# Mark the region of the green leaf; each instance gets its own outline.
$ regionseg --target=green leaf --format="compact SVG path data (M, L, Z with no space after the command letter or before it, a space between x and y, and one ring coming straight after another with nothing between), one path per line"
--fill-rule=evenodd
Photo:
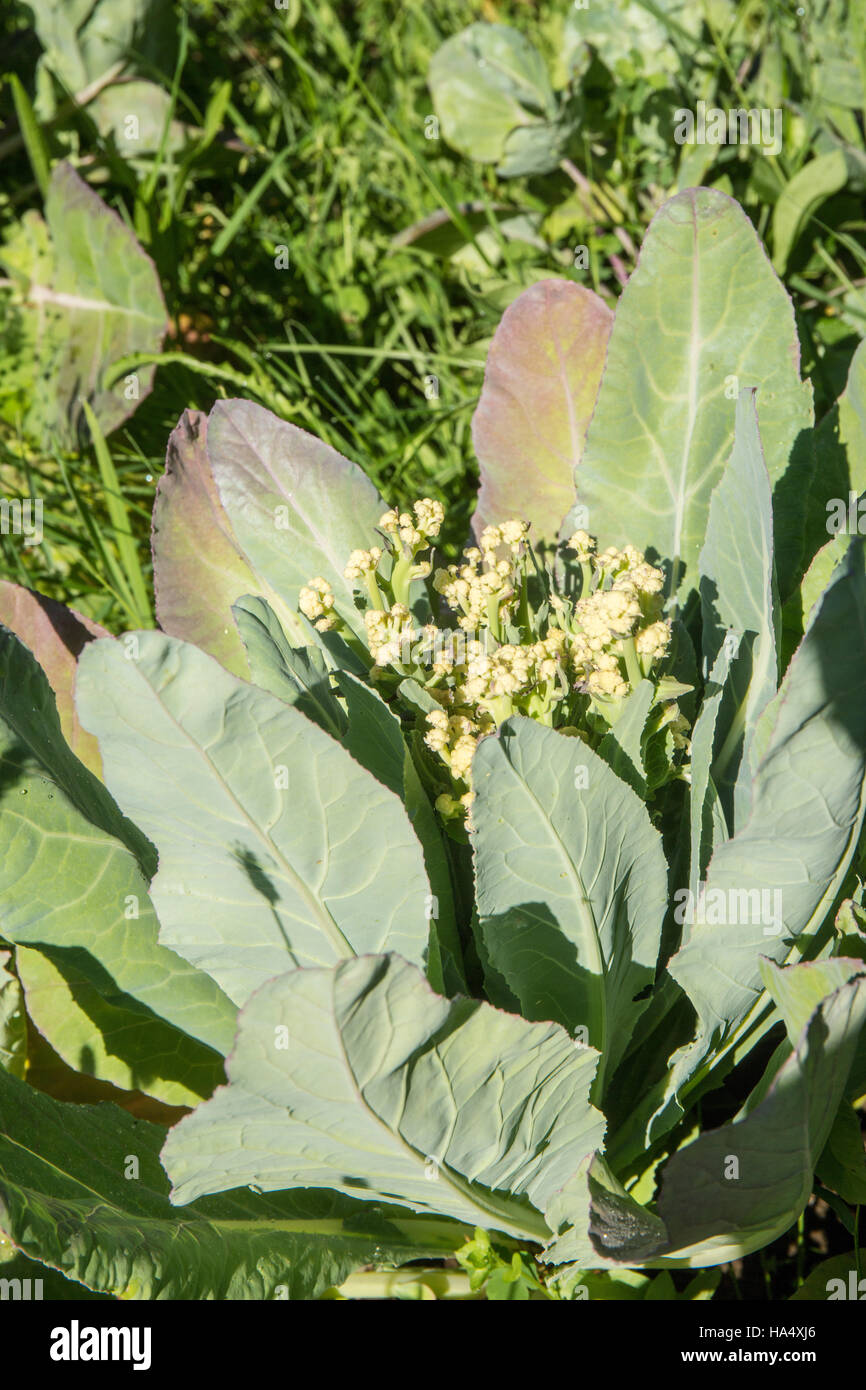
M696 896L715 847L729 837L729 830L720 798L712 777L712 764L719 714L725 693L730 665L729 650L723 643L706 681L699 715L692 730L691 745L691 780L689 793L690 858L689 889Z
M866 980L851 981L827 997L814 1012L796 1050L779 1071L765 1100L744 1119L705 1133L673 1156L663 1171L657 1208L668 1230L670 1255L664 1263L704 1265L726 1262L765 1247L791 1226L810 1198L813 1170L828 1138L846 1083L860 1031L866 1022ZM737 1160L737 1176L732 1177L731 1157Z
M866 1292L866 1279L860 1277L863 1268L858 1268L857 1252L853 1250L823 1261L814 1268L789 1301L818 1301L853 1300L862 1301Z
M4 770L0 810L0 932L6 941L44 952L77 997L67 1025L65 1007L40 1013L40 1026L56 1049L76 1064L100 1058L134 1078L136 1087L159 1098L178 1097L178 1085L197 1096L208 1095L222 1075L221 1055L230 1049L236 1011L212 981L157 941L158 927L140 864L152 871L152 849L138 831L125 820L103 785L79 763L63 741L51 689L31 654L11 634L0 631L0 749ZM100 1039L94 1015L107 1031ZM91 1020L93 1037L86 1037L86 1018ZM83 1069L99 1076L88 1063Z
M783 969L766 958L759 962L762 981L784 1021L789 1045L795 1046L811 1013L824 996L858 974L866 972L866 965L861 958L842 955L810 962L805 962ZM866 1032L860 1040L850 1074L848 1096L851 1101L858 1102L866 1087ZM842 932L839 948L848 952L856 948L856 939L844 934L844 909L840 909L837 931Z
M841 124L845 107L861 113L864 106L863 30L863 11L859 0L848 3L844 0L824 0L814 11L815 25L811 29L812 84L818 110L824 120L828 117L834 125ZM856 123L852 122L853 130L857 130Z
M208 419L207 450L213 477L239 546L255 574L262 574L287 608L296 609L299 589L315 577L325 578L336 596L336 607L349 626L363 634L363 624L354 602L354 586L343 574L352 549L368 548L385 506L372 484L359 468L316 437L284 421L249 400L217 401ZM263 592L286 629L281 610L266 591L248 584L243 592Z
M612 74L633 83L638 74L655 74L678 75L682 61L672 37L694 43L700 32L700 13L684 0L661 0L648 4L635 0L608 0L603 6L569 7L565 23L564 41L572 69L584 70L589 61L584 45L590 45Z
M853 959L866 961L866 913L861 904L847 897L842 902L837 911L834 923L834 933L838 942L839 955L853 957Z
M344 742L353 757L383 784L405 800L405 776L407 752L400 721L376 691L350 673L340 671L336 673L337 685L345 703L348 720Z
M770 959L760 958L759 965L762 981L783 1019L790 1044L795 1048L813 1012L827 995L847 983L859 973L866 973L866 967L860 962L843 958L836 958L797 963L784 969Z
M398 687L398 691L404 703L422 717L431 712L442 707L425 688L412 678L406 678L401 681Z
M678 1296L678 1301L708 1301L713 1298L723 1275L721 1269L702 1269L692 1278L687 1286Z
M472 422L473 443L480 465L480 490L472 527L478 536L483 527L517 516L532 523L533 539L556 539L562 519L575 500L574 475L581 458L585 433L596 400L613 314L594 292L567 281L543 280L524 291L504 313L490 345L481 395Z
M0 623L11 631L32 653L45 673L54 694L63 738L82 763L98 777L102 771L97 741L80 726L74 706L74 683L78 656L86 643L96 637L108 637L107 631L88 618L43 595L4 580L0 580Z
M79 717L99 737L107 781L124 807L157 845L160 866L150 891L161 925L161 940L209 974L238 1005L267 980L291 966L330 963L358 952L394 949L420 963L428 935L425 904L429 890L420 849L402 804L316 725L281 700L234 677L195 647L157 633L138 633L132 660L116 642L94 642L80 660L77 694Z
M394 955L356 959L327 970L299 970L268 982L243 1009L226 1087L170 1131L162 1156L176 1204L204 1194L251 1182L264 1191L321 1184L374 1201L386 1200L534 1241L545 1240L548 1232L540 1211L583 1156L600 1142L604 1118L588 1104L588 1091L597 1056L580 1048L555 1024L532 1024L469 998L448 1001L433 994L420 972Z
M524 1016L534 1019L553 1018L571 1031L582 1026L601 1057L596 1089L598 1096L623 1053L646 1002L634 999L654 978L667 902L667 869L660 838L637 795L581 740L567 738L528 719L513 718L479 744L473 763L472 843L474 848L480 929L492 963L518 999Z
M164 149L177 154L194 139L194 131L182 122L171 118L173 107L171 94L152 81L132 80L104 88L87 107L88 114L95 122L101 134L111 140L119 153L126 160L140 159L159 150L166 122L169 126ZM129 123L130 114L136 118L137 125L131 131Z
M700 1019L697 1040L679 1055L670 1082L677 1088L724 1042L725 1052L756 1018L765 1001L760 970L761 954L782 964L795 949L798 936L817 930L841 885L863 825L866 766L866 583L862 542L856 540L826 592L777 695L764 712L755 737L758 761L751 789L751 815L740 832L716 848L706 877L707 922L692 924L668 969L694 1002Z
M845 187L848 181L848 171L845 156L839 148L827 153L819 154L802 166L786 185L775 204L772 220L773 264L780 275L784 274L798 239L813 215L826 200Z
M538 175L553 171L561 164L573 136L576 123L569 115L567 111L563 111L557 121L545 122L533 122L515 127L505 138L502 157L495 172L502 178Z
M22 991L18 978L9 967L12 962L12 952L0 950L0 1069L22 1080L26 1069L27 1057L27 1030Z
M232 613L246 650L253 683L293 705L308 718L334 737L342 741L348 726L346 716L331 686L324 657L318 647L292 647L273 610L265 599L245 595L232 606Z
M235 674L246 677L250 670L245 649L232 618L232 604L249 593L264 595L284 630L300 643L305 639L296 615L271 588L264 576L254 569L240 545L220 499L208 456L208 418L201 412L185 411L169 440L165 472L157 487L153 516L153 550L156 611L160 627L170 635L196 644Z
M421 847L431 891L425 905L431 932L435 934L440 951L446 953L442 964L446 975L436 978L430 973L431 983L445 993L447 980L462 990L466 989L463 956L457 924L450 865L440 826L418 772L399 720L376 692L348 672L342 671L337 674L338 687L346 702L348 729L342 740L350 753L380 781L401 797Z
M33 228L21 226L12 241L0 249L0 258L16 285L7 313L7 336L26 357L32 389L20 403L25 433L46 445L56 436L64 447L78 448L83 399L88 401L105 435L115 429L151 390L154 367L136 367L136 393L132 396L124 379L109 387L105 377L117 360L131 354L159 352L168 326L157 270L123 222L96 195L67 162L54 168L45 205L47 236L41 231L42 254L35 253ZM30 213L30 222L38 221L38 214Z
M559 1233L545 1257L589 1261L602 1267L616 1263L648 1268L716 1265L745 1256L770 1244L795 1222L812 1192L813 1170L830 1134L866 1017L866 980L861 978L845 984L826 997L814 1011L791 1056L780 1067L762 1101L732 1122L702 1133L679 1149L663 1167L655 1213L641 1207L619 1186L602 1161L594 1160L582 1182L580 1172L567 1184L547 1214ZM581 1195L584 1188L592 1200L588 1231ZM574 1226L568 1229L569 1208Z
M819 600L828 586L838 565L844 557L850 538L847 533L840 533L820 548L813 557L799 589L795 591L783 608L783 639L782 666L786 667L792 651L799 643Z
M651 1277L629 1269L615 1270L583 1270L579 1266L571 1267L565 1266L552 1276L554 1287L560 1297L567 1301L627 1301L634 1302L643 1300L651 1283Z
M79 93L88 85L123 67L130 54L160 70L170 69L174 34L169 0L79 0L25 0L33 15L34 27L44 50L39 66L47 68L69 93ZM48 110L40 113L47 117L54 113Z
M605 545L629 543L671 560L670 592L684 595L697 587L699 553L704 539L709 501L733 446L735 408L725 389L757 387L764 453L770 479L779 494L776 543L781 593L790 592L802 549L802 483L800 459L788 470L798 435L811 424L810 387L799 380L799 354L791 302L769 264L748 218L732 199L710 189L688 189L666 202L647 231L639 262L618 303L601 386L576 477L578 501L588 507L593 529Z
M768 651L764 664L771 688L770 695L775 694L774 572L770 481L763 456L754 391L743 392L737 400L734 449L711 499L705 540L699 560L702 582L704 657L709 667L716 660L725 630L757 634Z
M645 726L657 691L652 681L642 680L628 696L616 721L601 741L598 751L620 777L625 781L642 797L646 796L647 785L643 751Z
M3 1266L2 1277L10 1281L17 1279L21 1281L21 1299L36 1298L40 1297L53 1301L112 1301L110 1295L95 1293L87 1289L83 1285L67 1279L61 1274L36 1260L31 1260L16 1250L14 1246L0 1235L0 1262ZM9 1252L9 1259L4 1261L4 1246ZM16 1298L14 1291L10 1296Z
M658 1216L642 1207L625 1189L602 1155L597 1154L585 1157L577 1170L554 1198L547 1210L547 1221L556 1234L545 1250L543 1258L548 1263L574 1262L585 1266L603 1267L617 1261L623 1265L638 1266L647 1264L666 1243L666 1229Z
M712 763L713 782L728 807L728 822L734 829L746 821L752 770L751 749L756 721L778 688L777 630L779 619L773 552L771 488L761 445L754 391L741 393L736 409L735 440L731 457L710 501L706 538L699 559L705 661L711 668L724 642L735 639L739 648L732 660L717 722L716 737L723 741ZM737 692L730 698L731 686Z
M128 1300L211 1300L314 1299L361 1265L376 1261L397 1263L420 1256L449 1254L464 1237L462 1228L415 1219L390 1207L378 1214L361 1204L328 1192L282 1193L268 1198L242 1191L187 1207L180 1215L171 1205L158 1153L167 1131L105 1103L98 1106L63 1104L0 1072L0 1231L24 1253L88 1287Z
M860 342L851 360L845 389L838 402L839 426L839 437L847 455L850 488L859 494L866 491L866 343Z
M653 1152L659 1156L649 1155L646 1139L648 1122L666 1095L669 1061L674 1048L694 1036L695 1011L686 994L668 973L662 971L651 993L646 1008L639 1018L627 1052L620 1063L612 1084L605 1097L605 1110L609 1124L605 1153L611 1166L625 1177L637 1177L655 1183L653 1170L663 1155L661 1148ZM663 951L666 955L669 949L665 941Z
M72 947L40 945L38 949L17 945L16 966L23 988L28 1018L66 1064L82 1075L93 1077L127 1091L140 1090L171 1106L192 1107L209 1096L224 1077L220 1059L207 1049L191 1047L174 1027L124 996L109 977L100 974L86 952Z
M455 257L475 239L486 244L490 235L491 217L506 238L511 227L522 222L520 213L515 218L515 208L507 204L476 200L460 203L455 216L448 207L439 208L406 228L391 239L390 246L393 251L410 245L445 260Z
M445 947L463 985L460 962L461 952L455 917L450 871L438 822L422 785L402 732L400 721L375 691L348 672L339 670L334 674L346 708L341 705L331 687L325 660L318 648L291 648L267 602L246 596L232 610L248 652L254 682L292 704L343 745L377 780L402 799L422 849L431 891L425 908L433 931ZM428 971L434 987L444 988L444 976L435 974L434 954L428 956Z
M854 1108L849 1101L843 1100L840 1106L824 1150L816 1164L817 1174L823 1184L831 1189L846 1202L854 1206L866 1205L866 1157L858 1112Z
M531 42L519 32L503 24L475 23L445 42L435 53L428 70L428 83L444 138L459 152L483 163L498 163L500 175L544 173L556 168L563 154L562 143L566 130L557 125L558 108L544 60Z
M662 1271L651 1280L645 1295L645 1301L676 1300L676 1289L670 1274L666 1271Z
M816 428L813 439L814 467L809 491L804 559L808 565L832 535L836 541L851 529L859 530L860 517L855 501L866 491L866 342L861 342L851 359L845 389L837 402ZM808 612L808 597L804 594L802 611L804 619ZM853 516L848 512L853 493Z

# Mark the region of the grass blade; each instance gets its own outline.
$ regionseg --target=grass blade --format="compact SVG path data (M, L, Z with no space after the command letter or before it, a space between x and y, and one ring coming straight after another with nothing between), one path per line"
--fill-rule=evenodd
M18 76L13 73L9 78L16 114L27 153L37 183L43 200L47 195L50 178L50 168L47 148L29 98Z
M128 588L132 596L136 620L139 626L150 629L154 625L151 607L126 504L114 464L97 419L88 402L82 402L90 433L106 497L106 502L119 558Z

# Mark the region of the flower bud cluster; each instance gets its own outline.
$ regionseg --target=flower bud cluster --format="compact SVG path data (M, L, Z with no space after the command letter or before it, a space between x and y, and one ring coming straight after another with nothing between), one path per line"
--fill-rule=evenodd
M495 728L492 718L481 710L475 719L466 714L449 714L443 709L432 711L427 717L428 728L423 740L431 751L438 755L449 768L453 781L466 788L456 800L447 794L436 803L439 809L447 814L459 802L458 815L469 809L473 795L469 787L472 761L479 737Z
M584 531L575 532L566 545L576 556L583 574L582 592L565 624L570 630L571 671L597 701L619 701L625 697L636 680L649 675L652 667L666 656L671 640L670 623L662 619L664 573L647 562L642 552L628 544L621 550L612 547L597 555L593 539Z
M373 547L367 551L359 549L352 551L344 571L345 578L352 580L375 574L383 553L381 547Z
M316 577L300 590L298 603L300 611L321 631L327 631L337 626L338 619L335 609L335 597L327 581L321 577Z
M399 513L394 509L387 510L380 519L379 526L393 542L397 543L404 552L413 554L438 537L444 517L443 504L428 498L414 502L413 507L414 516L407 512Z
M449 790L438 797L437 807L445 817L464 817L472 801L471 766L478 740L515 713L591 738L616 720L629 693L666 657L671 639L670 623L662 617L664 576L632 545L598 552L592 536L577 530L564 547L576 558L580 578L574 594L560 592L548 570L546 602L534 608L529 580L540 573L537 563L531 566L526 522L510 520L483 528L477 545L465 550L462 563L436 569L431 587L451 613L451 623L430 621L419 626L413 614L420 589L410 587L433 572L432 546L443 526L443 505L425 497L413 503L411 511L386 510L378 524L384 545L351 551L344 573L355 586L372 667L369 675L388 699L396 696L401 678L412 677L438 706L426 715L425 745L447 771ZM336 611L334 596L325 580L317 577L301 590L299 608L322 631L338 626L350 642L358 640ZM657 727L668 727L675 749L686 748L688 726L674 702L661 708Z
M394 603L389 610L370 609L363 615L369 650L377 668L400 665L405 648L415 638L415 628L409 609L405 604Z
M498 639L504 623L511 615L518 597L525 556L525 545L528 528L526 523L512 519L499 526L486 526L482 531L479 547L471 547L464 552L464 564L437 570L434 579L434 589L441 594L450 610L456 614L458 624L464 631L473 632L480 628L489 628Z

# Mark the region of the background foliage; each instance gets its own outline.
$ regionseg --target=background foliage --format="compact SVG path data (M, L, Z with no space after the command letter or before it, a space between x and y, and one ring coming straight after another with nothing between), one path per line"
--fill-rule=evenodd
M432 491L448 502L452 550L463 540L474 486L469 422L491 333L504 308L533 280L556 274L592 286L613 304L650 216L672 190L699 181L736 194L769 244L797 304L806 373L816 377L818 417L843 386L848 362L864 325L864 0L821 0L815 4L611 0L582 10L560 3L365 0L358 4L198 0L101 0L96 6L34 0L4 7L0 217L6 290L0 382L0 493L44 498L47 541L30 549L0 537L4 573L64 599L110 627L147 618L148 520L167 435L185 406L208 407L217 395L247 395L319 434L362 465L383 493L397 502ZM46 226L63 247L70 233L51 225L50 173L65 157L152 257L167 310L168 333L149 397L141 361L141 404L104 447L81 420L71 431L44 387L51 354L33 347L32 318L15 303L22 244L38 255ZM549 173L505 178L479 158L470 121L467 154L427 134L441 95L427 86L428 68L440 46L477 22L509 25L526 36L562 124ZM784 144L777 158L748 147L679 146L672 140L673 112L700 99L722 107L762 105L784 112ZM113 346L111 368L123 380L124 355ZM128 114L138 115L138 139L127 139ZM67 342L77 325L62 321L55 333ZM579 245L588 253L587 269L574 267Z

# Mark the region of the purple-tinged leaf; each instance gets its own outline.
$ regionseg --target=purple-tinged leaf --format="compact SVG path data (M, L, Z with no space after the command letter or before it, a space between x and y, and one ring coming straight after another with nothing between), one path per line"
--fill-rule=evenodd
M0 580L0 623L11 631L29 649L40 665L54 693L63 736L80 761L96 775L101 777L102 768L97 739L79 724L74 702L74 684L78 656L86 644L93 639L112 635L97 623L51 599L11 582Z
M569 281L549 279L529 287L506 311L491 343L480 400L473 419L473 439L481 470L481 487L472 526L477 535L483 527L517 515L531 522L535 538L556 539L562 519L575 501L574 471L581 458L585 435L600 383L613 313L595 293Z
M152 540L157 621L167 634L192 642L238 676L249 678L247 655L231 614L232 605L246 593L265 595L285 626L291 627L292 617L261 575L256 573L241 549L220 500L208 457L208 418L200 411L186 411L170 437L165 472L159 483L154 507Z
M354 586L343 574L351 550L369 547L375 540L375 529L385 507L374 486L359 468L320 439L246 400L218 401L209 416L207 449L214 481L239 546L256 575L263 576L271 588L248 584L233 597L246 593L264 595L278 613L296 608L300 588L315 576L326 578L335 595L337 609L352 626L364 631L353 600ZM275 606L271 593L283 601Z

